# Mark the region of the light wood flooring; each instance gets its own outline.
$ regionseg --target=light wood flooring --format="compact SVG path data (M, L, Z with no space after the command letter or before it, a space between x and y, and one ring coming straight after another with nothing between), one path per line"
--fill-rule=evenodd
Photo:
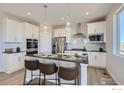
M88 85L116 85L116 84L111 77L107 72L105 69L96 68L90 67L88 67ZM21 69L21 70L14 72L10 74L7 74L3 72L0 72L0 85L23 85L23 80L24 76L23 78L24 74L24 69ZM53 85L53 83L50 83L48 80L47 85ZM33 81L33 82L37 82L37 79Z

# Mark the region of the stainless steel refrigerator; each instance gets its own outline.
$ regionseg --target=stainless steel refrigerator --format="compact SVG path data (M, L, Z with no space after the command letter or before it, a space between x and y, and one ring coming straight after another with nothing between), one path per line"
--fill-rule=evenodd
M66 48L67 50L66 37L55 37L57 38L53 38L52 43L52 53L54 54L58 53L62 53L63 51L63 54Z

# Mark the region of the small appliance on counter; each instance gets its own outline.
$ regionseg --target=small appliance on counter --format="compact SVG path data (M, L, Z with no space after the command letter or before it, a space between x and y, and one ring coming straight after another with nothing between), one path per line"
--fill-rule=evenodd
M16 52L20 52L21 49L18 47L16 48Z
M99 52L101 52L105 51L105 48L103 44L101 44L99 48Z
M13 50L15 49L11 48L5 48L5 53L13 53Z
M86 52L87 50L84 45L83 51Z
M99 51L102 52L105 50L103 48L99 48Z

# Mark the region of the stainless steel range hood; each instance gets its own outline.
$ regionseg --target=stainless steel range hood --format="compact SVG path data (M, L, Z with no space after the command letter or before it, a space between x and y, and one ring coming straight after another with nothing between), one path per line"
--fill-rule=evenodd
M80 31L82 30L81 27L81 23L77 23L76 25L76 29L77 33L73 35L72 36L72 37L76 38L80 38L87 37Z

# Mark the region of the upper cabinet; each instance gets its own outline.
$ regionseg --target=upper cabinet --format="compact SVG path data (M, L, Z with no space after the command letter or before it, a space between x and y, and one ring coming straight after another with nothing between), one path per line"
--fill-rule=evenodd
M23 24L23 30L25 34L24 34L26 39L39 39L39 27L35 25L25 22Z
M103 22L89 23L87 24L88 30L88 35L96 34L103 33L104 35L104 42L106 42L106 22L104 20Z
M101 33L105 33L106 31L106 22L98 22L94 23L88 23L87 27L88 25L88 34L94 34Z
M71 41L71 29L67 28L68 29L62 28L58 28L60 29L54 29L54 35L52 36L57 37L66 37L66 43L70 43Z
M3 28L2 26L3 34L3 41L6 42L22 42L22 24L20 22L6 18L3 18L3 24L2 22Z

